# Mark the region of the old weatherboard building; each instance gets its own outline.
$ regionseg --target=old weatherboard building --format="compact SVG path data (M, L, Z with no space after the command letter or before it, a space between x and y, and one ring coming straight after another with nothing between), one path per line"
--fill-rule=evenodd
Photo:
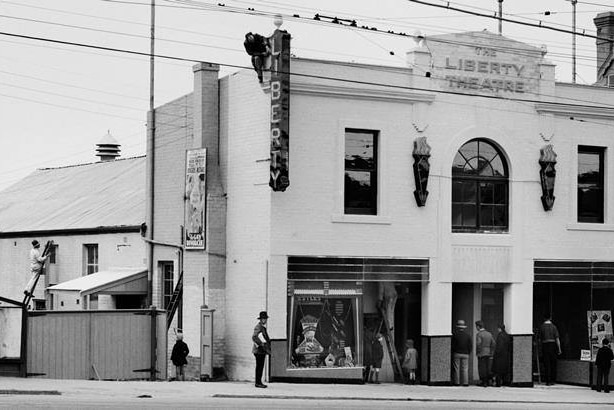
M153 202L148 231L151 254L153 303L163 307L181 282L183 298L173 328L181 328L202 376L223 369L232 380L253 379L252 332L259 311L268 310L273 352L267 372L270 380L362 382L366 342L379 330L389 344L382 379L394 381L394 352L401 352L405 339L414 339L420 355L419 379L427 384L448 384L451 380L451 336L456 320L482 321L493 333L502 322L512 336L512 386L532 386L535 366L534 332L549 311L560 330L563 352L559 359L559 382L587 384L590 362L580 360L582 352L599 343L588 331L587 314L614 309L614 179L610 177L613 160L614 93L611 88L555 82L555 66L548 60L546 50L485 31L419 38L405 68L342 63L289 57L290 34L276 29L263 54L252 53L255 71L246 69L219 79L217 65L201 64L194 67L194 92L155 109L156 130L151 142ZM612 22L612 13L599 17L595 22ZM477 380L477 365L472 358L470 373ZM601 54L599 65L612 57Z

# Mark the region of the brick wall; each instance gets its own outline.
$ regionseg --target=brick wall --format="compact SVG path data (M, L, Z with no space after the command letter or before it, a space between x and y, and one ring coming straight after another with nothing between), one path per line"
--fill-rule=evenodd
M203 147L207 149L206 250L186 250L183 254L184 283L183 288L183 318L182 329L185 341L191 349L190 365L194 373L200 376L200 308L205 302L212 308L223 313L224 305L225 269L225 196L219 174L217 116L218 104L218 67L214 65L200 64L194 67L194 92L156 109L155 194L154 240L177 245L182 244L181 228L184 224L185 190L185 150ZM214 366L223 367L224 319L221 314L214 321ZM173 261L175 266L175 282L178 277L179 256L177 247L155 245L154 269L161 260ZM153 284L154 303L160 305L162 295L161 272L155 272ZM176 315L170 329L180 327Z
M220 92L221 99L220 126L224 169L226 173L225 184L227 188L227 260L226 283L226 331L225 358L228 375L233 380L253 380L252 334L259 310L267 310L266 276L269 251L270 219L269 156L269 124L270 96L261 89L254 72L250 70L236 73L223 80Z

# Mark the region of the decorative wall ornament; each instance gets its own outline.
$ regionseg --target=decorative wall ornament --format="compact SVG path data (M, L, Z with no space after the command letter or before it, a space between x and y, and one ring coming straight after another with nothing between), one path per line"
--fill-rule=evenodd
M554 191L556 172L555 167L557 154L554 152L552 143L540 148L540 157L539 161L540 167L540 177L542 192L541 200L545 211L551 211L555 200Z
M418 206L421 207L425 205L428 195L427 186L430 169L429 159L431 148L428 144L425 137L419 137L414 140L413 156L414 160L413 168L416 191L415 189L414 194Z

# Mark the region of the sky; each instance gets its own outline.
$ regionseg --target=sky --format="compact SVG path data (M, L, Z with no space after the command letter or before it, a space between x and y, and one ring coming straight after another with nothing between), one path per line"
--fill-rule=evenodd
M121 157L145 155L146 121L150 95L150 64L151 0L0 0L0 191L38 169L96 162L95 146L109 131L121 146ZM267 36L274 31L273 17L277 12L283 16L283 28L292 35L292 54L299 57L394 66L406 66L405 53L416 46L411 37L387 34L389 30L398 33L433 35L457 32L487 30L498 33L498 21L406 0L357 1L353 0L239 0L235 1L177 0L155 0L155 53L178 59L155 58L154 99L156 107L192 91L192 66L198 61L221 64L220 76L227 75L242 68L251 68L250 59L243 49L244 34L250 31ZM547 59L556 64L556 81L572 82L572 6L570 0L503 0L504 18L561 29L568 33L503 21L502 35L535 46L547 45ZM591 84L596 80L595 39L576 35L577 84ZM576 6L577 33L596 35L593 19L599 12L614 11L613 0L579 1ZM492 16L498 9L498 0L423 0L434 5L443 5ZM358 26L375 27L378 31L331 23L331 17L356 21ZM119 51L103 50L84 46L102 47ZM313 19L316 13L323 17L318 21Z

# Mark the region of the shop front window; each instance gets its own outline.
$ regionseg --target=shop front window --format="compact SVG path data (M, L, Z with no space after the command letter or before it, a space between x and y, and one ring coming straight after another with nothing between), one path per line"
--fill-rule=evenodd
M358 306L358 297L353 289L324 292L320 283L321 292L317 289L295 289L289 300L291 315L289 334L289 368L327 368L354 367L359 365L358 336L357 330Z
M559 333L562 353L559 359L580 360L582 350L592 350L594 356L604 337L612 338L612 314L614 310L614 262L587 262L583 261L563 262L537 261L535 265L536 282L534 286L533 305L533 326L536 331L546 315L551 314L553 323L557 326Z

